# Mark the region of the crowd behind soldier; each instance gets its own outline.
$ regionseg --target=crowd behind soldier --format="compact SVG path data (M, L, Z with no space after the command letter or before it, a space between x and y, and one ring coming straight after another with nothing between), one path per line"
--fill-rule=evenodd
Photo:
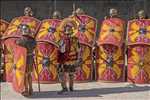
M59 28L61 28L62 36L60 40L58 42L59 49L58 50L58 77L61 84L62 90L57 93L60 94L61 94L68 91L73 91L74 89L74 74L79 63L81 59L80 58L80 45L78 40L75 36L71 35L75 33L73 33L73 28L76 28L77 26L73 20L70 18L72 17L85 14L85 12L80 8L76 9L78 10L72 12L72 15L67 18L64 19L61 24ZM30 37L29 34L35 34L33 33L32 33L27 25L20 25L20 27L21 33L23 37L19 39L16 43L18 45L26 48L27 50L27 64L25 72L25 79L24 77L25 90L22 94L22 95L27 96L32 95L33 91L32 84L32 78L31 74L33 69L32 66L34 62L33 59L33 50L34 50L36 46L36 42L34 38ZM115 18L113 17L119 17L118 15L118 11L115 9L110 9L109 16L107 16L103 19ZM149 17L145 14L144 10L140 10L137 15L136 19L146 19ZM27 16L33 16L33 12L31 8L30 7L26 7L24 10L24 15ZM52 19L62 19L61 13L58 11L54 11ZM65 74L68 74L69 78L69 87L68 89L65 77ZM95 51L96 45L96 41L93 47L93 51ZM73 57L72 57L69 55L73 52L74 53Z

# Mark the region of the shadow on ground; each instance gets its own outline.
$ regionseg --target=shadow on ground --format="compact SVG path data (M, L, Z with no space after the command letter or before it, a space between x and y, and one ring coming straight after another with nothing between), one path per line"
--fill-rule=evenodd
M60 98L73 97L71 98L76 97L102 97L101 95L111 94L124 93L135 92L150 91L150 86L135 86L131 87L123 87L107 88L97 88L85 90L76 90L73 92L68 92L66 95L66 93L62 95L58 95L57 92L59 91L50 91L34 92L34 94L29 98L36 98L34 99L39 98Z

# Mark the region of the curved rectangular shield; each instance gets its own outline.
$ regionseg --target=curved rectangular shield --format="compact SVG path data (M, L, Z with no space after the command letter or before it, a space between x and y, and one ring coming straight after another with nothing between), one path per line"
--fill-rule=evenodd
M81 48L81 56L80 54L82 61L82 62L80 66L81 68L76 71L75 80L79 82L84 81L91 81L92 79L93 66L92 55L92 46L95 41L97 25L97 20L94 18L90 16L86 15L79 15L71 17L74 19L77 24L77 30L74 31L75 36L78 38Z
M33 71L33 77L34 81L38 81L38 77L41 83L50 83L57 82L57 42L60 38L60 35L57 29L60 24L61 20L55 19L47 19L43 20L39 29L39 31L36 37L37 42L36 55L35 61L37 66L36 66L38 70L38 74L36 70Z
M124 33L124 28L125 24L123 20L119 18L108 18L110 19L106 19L102 22L102 26L101 28L99 37L97 43L98 44L97 51L97 57L96 64L97 64L96 68L97 76L97 80L108 81L114 81L118 82L120 81L124 81L124 72L125 68L124 63L124 45L125 40Z
M150 62L149 58L150 56L150 19L136 19L128 22L128 31L127 29L128 35L128 69L128 81L132 82L133 83L139 83L141 84L150 83L150 68L149 70Z

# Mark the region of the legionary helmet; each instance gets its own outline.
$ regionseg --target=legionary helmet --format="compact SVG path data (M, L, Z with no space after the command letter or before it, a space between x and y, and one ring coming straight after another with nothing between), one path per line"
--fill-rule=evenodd
M33 12L31 7L25 7L24 11L24 15L27 16L33 16Z
M77 8L75 12L77 15L81 15L85 14L84 10L80 8Z
M139 12L138 10L138 17L139 19L143 19L147 16L146 15L144 10L140 10Z
M30 30L29 26L25 24L21 24L19 27L22 34L23 35L27 35L31 34L30 31Z
M61 19L61 13L58 11L54 11L52 17L54 19Z
M113 17L118 15L118 13L117 9L111 8L109 12L110 16Z
M77 25L75 21L74 20L70 18L65 18L67 19L64 19L61 23L59 27L60 30L65 31L63 32L68 35L71 34L69 35L73 34L73 30L76 30L77 29Z

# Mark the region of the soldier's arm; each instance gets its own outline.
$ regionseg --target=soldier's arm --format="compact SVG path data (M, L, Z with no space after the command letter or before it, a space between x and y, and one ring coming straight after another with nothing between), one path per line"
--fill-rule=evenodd
M37 44L37 43L35 39L30 40L27 44L29 49L30 48L35 49Z
M25 39L21 38L17 40L16 43L17 45L25 47Z

